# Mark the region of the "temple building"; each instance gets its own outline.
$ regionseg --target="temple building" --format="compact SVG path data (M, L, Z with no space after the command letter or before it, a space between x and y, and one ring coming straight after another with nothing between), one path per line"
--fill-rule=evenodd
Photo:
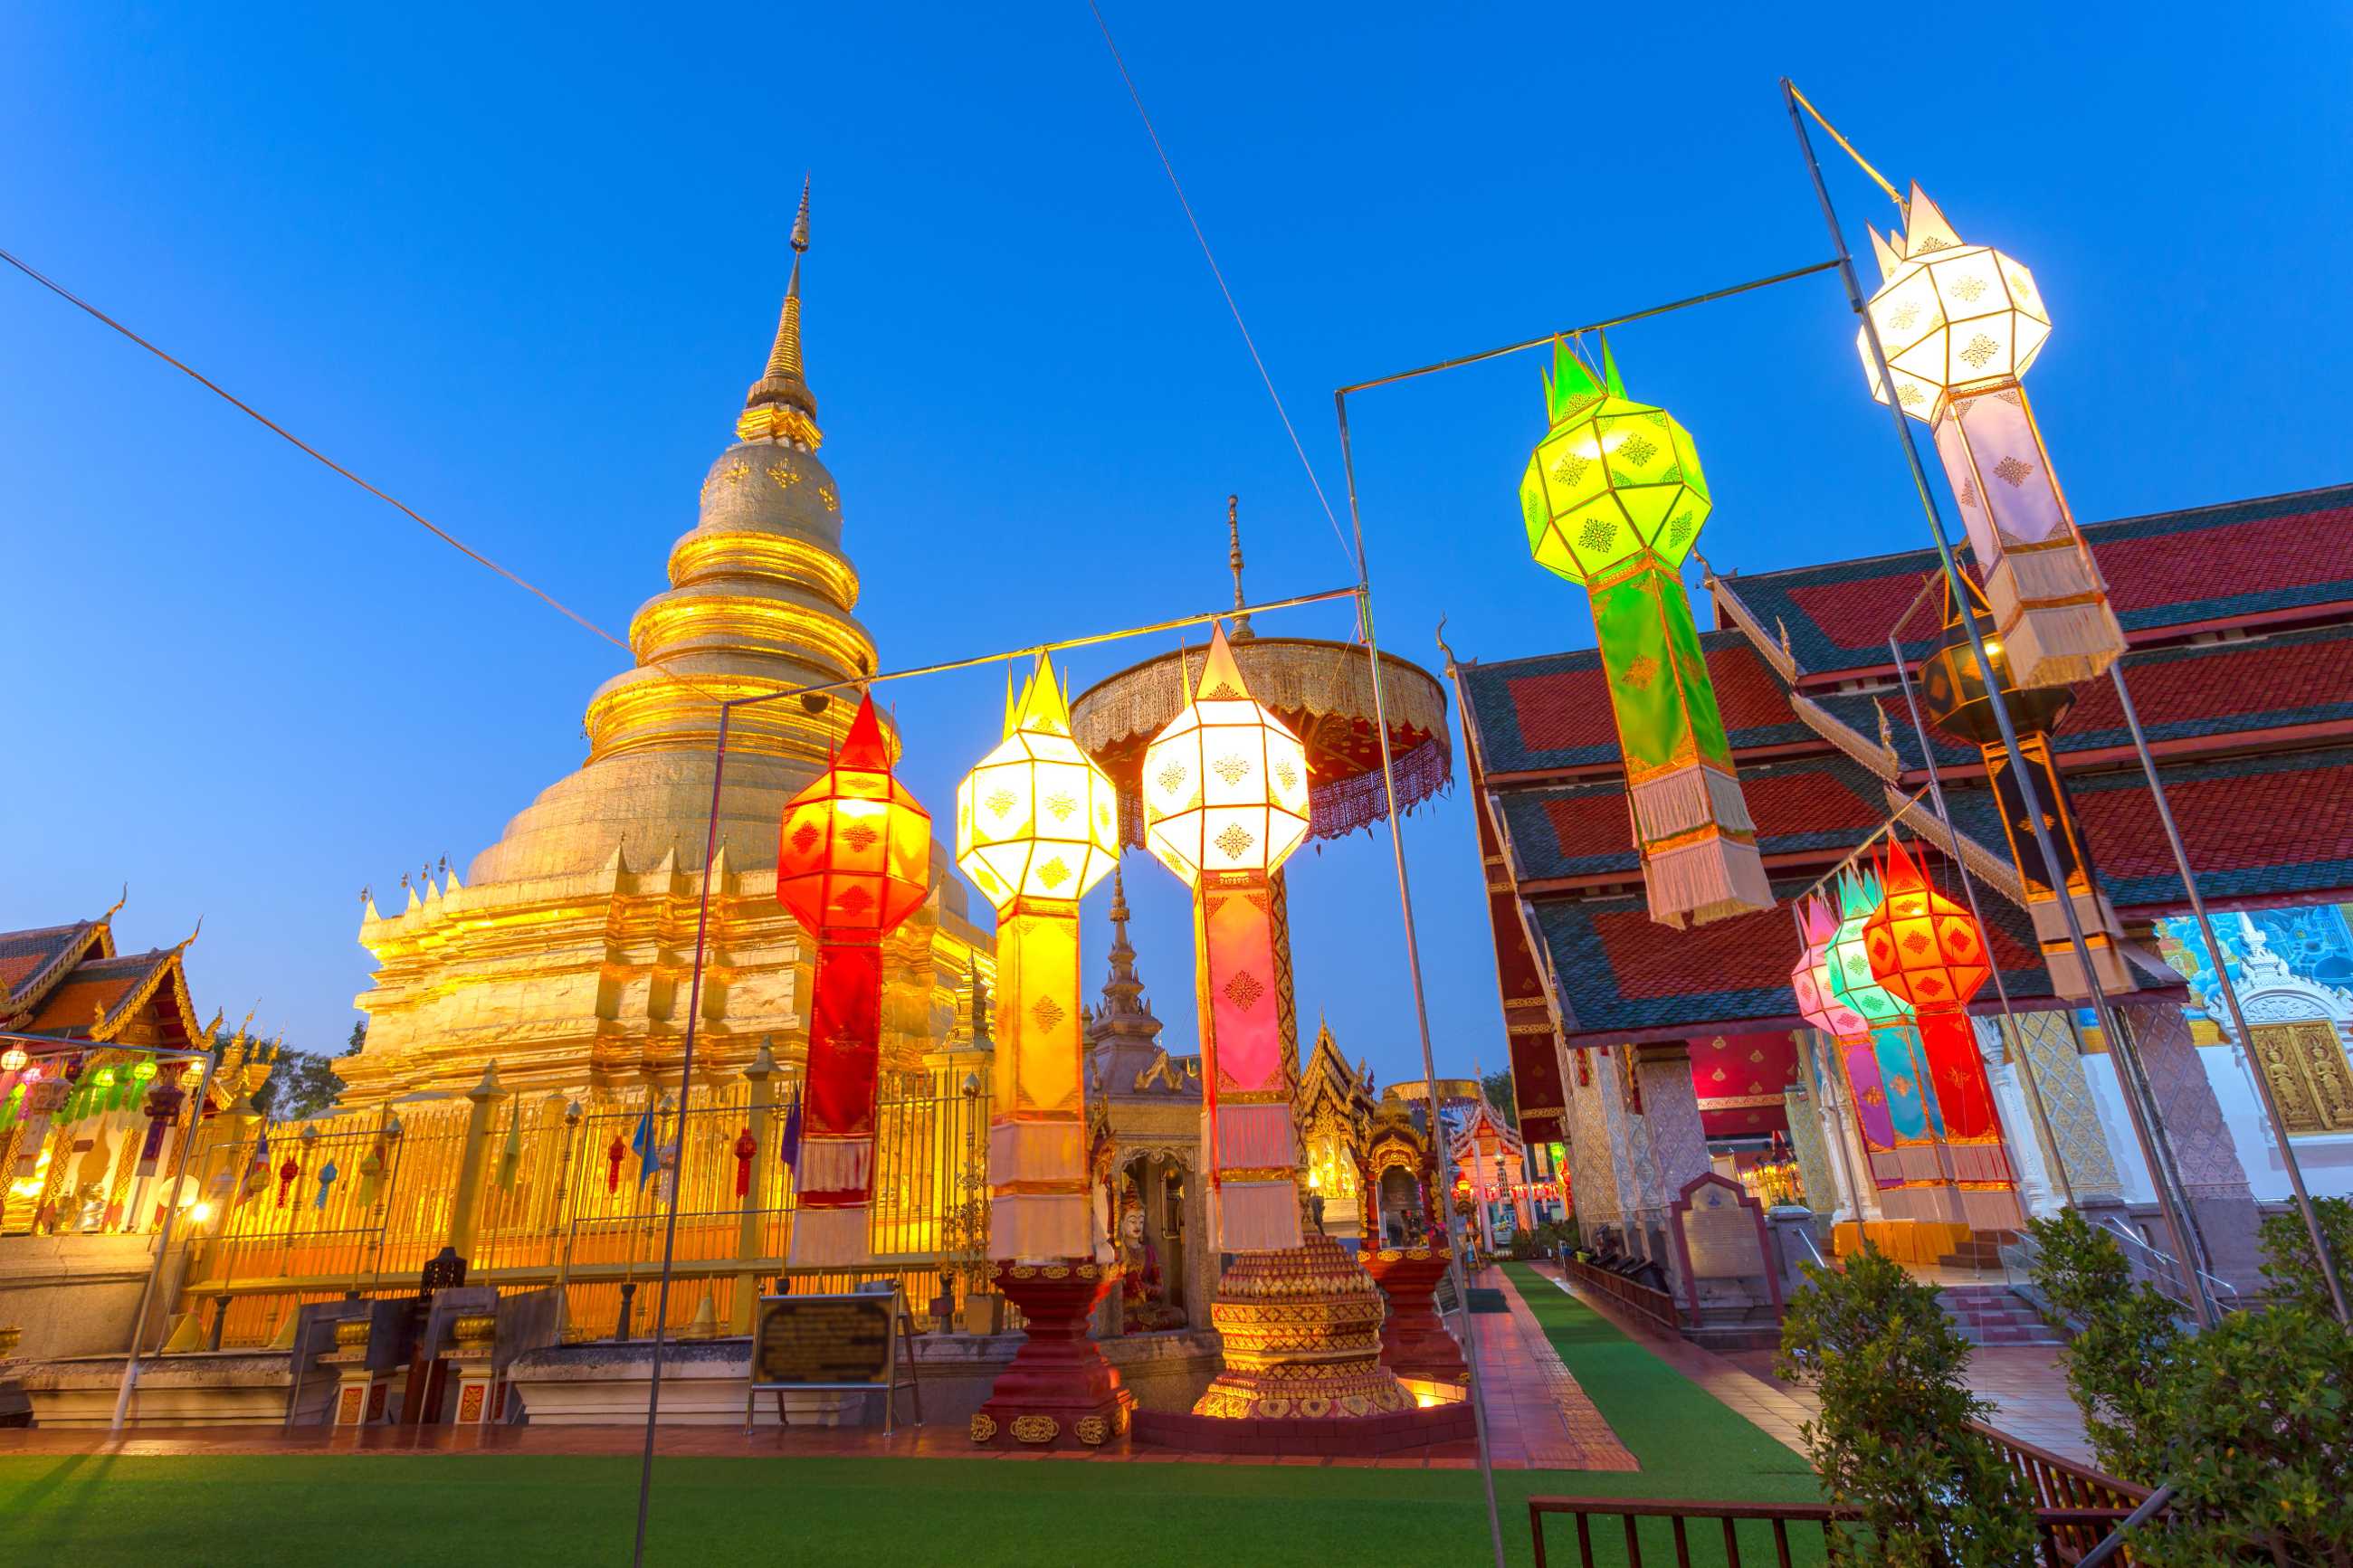
M1873 1183L1836 1054L1800 1014L1789 977L1802 944L1787 901L1847 857L1894 812L1957 897L1952 864L1968 868L2014 1031L1991 987L1970 1008L2019 1211L2038 1215L2066 1203L2120 1215L2158 1251L2165 1237L2108 1045L2090 1008L2062 1001L1980 748L1927 731L1957 834L1947 834L1926 795L1929 774L1888 641L1893 633L1916 693L1941 628L1929 551L1705 579L1715 626L1700 637L1779 908L1676 931L1649 919L1599 659L1590 650L1456 665L1523 1117L1556 1106L1585 1230L1673 1272L1669 1211L1694 1178L1786 1142L1806 1203L1848 1245L1864 1231L1900 1252L1901 1237ZM2353 943L2344 936L2353 868L2353 486L2096 523L2085 530L2130 645L2124 669L2256 1038L2234 1039L2112 684L2084 681L2050 741L2096 883L2077 904L2119 937L2105 987L2145 1063L2207 1255L2218 1274L2253 1289L2254 1205L2288 1196L2282 1148L2261 1110L2253 1074L2269 1073L2306 1181L2316 1194L2353 1193Z
M875 643L855 616L860 580L843 547L842 497L818 451L823 439L803 361L801 268L808 234L807 193L792 236L796 256L773 345L735 422L734 437L702 480L696 523L670 548L668 589L639 607L628 630L636 664L599 687L586 708L586 759L546 789L465 872L405 888L402 905L385 913L367 899L358 937L376 963L374 985L355 1000L370 1019L364 1052L338 1065L354 1107L419 1090L465 1091L494 1059L508 1087L571 1089L675 1078L681 1058L699 906L709 882L710 933L698 1038L699 1070L741 1070L768 1038L779 1067L803 1059L815 946L776 899L776 831L785 804L824 768L855 710L855 693L785 699L733 710L719 801L716 854L704 865L720 703L855 679L875 671ZM976 969L988 971L993 940L969 920L964 889L936 846L934 895L886 943L881 1055L885 1069L916 1068L948 1043Z

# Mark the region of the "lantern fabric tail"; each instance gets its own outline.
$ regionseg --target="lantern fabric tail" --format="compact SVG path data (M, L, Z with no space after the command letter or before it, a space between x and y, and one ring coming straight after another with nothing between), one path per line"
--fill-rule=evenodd
M799 1212L794 1224L789 1258L795 1266L853 1264L868 1260L867 1221L871 1175L880 1021L881 949L874 943L828 942L821 946L817 968L808 1057L804 1145L797 1171Z
M1296 1184L1297 1140L1283 1066L1277 985L1273 895L1265 877L1252 873L1215 873L1205 876L1196 889L1208 1047L1214 1175L1219 1185L1220 1247L1228 1251L1259 1251L1301 1246Z
M2124 651L2125 640L2099 571L2075 524L2052 468L2022 386L2010 382L1947 396L1934 420L1936 443L1978 562L1990 607L2020 683L2030 688L2070 684L2103 673Z
M1078 907L1073 901L1025 900L1015 902L999 921L995 1060L989 1136L990 1257L1001 1259L1092 1258L1096 1238L1086 1176L1082 1087L1082 1023L1075 1005L1080 985Z
M1684 588L1676 575L1653 557L1645 556L1622 578L1590 587L1599 644L1627 775L1651 917L1666 924L1699 923L1773 906L1774 899L1761 862Z

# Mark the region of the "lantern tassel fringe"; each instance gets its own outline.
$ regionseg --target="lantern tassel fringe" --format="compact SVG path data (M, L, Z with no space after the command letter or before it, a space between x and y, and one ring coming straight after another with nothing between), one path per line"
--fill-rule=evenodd
M1262 1252L1298 1247L1302 1245L1297 1184L1291 1181L1253 1182L1225 1182L1219 1186L1222 1234L1218 1244L1221 1250L1231 1252Z
M1687 918L1694 925L1771 908L1776 900L1755 844L1714 834L1670 849L1645 855L1643 868L1651 919L1674 927Z
M858 1265L871 1260L868 1246L869 1205L861 1204L844 1207L800 1207L794 1218L788 1262L795 1267Z
M1061 1194L1007 1194L991 1199L989 1256L1000 1259L1092 1258L1096 1254L1089 1203L1084 1195Z
M1630 791L1644 841L1656 842L1710 826L1746 833L1754 827L1736 778L1703 764L1694 764L1631 784Z

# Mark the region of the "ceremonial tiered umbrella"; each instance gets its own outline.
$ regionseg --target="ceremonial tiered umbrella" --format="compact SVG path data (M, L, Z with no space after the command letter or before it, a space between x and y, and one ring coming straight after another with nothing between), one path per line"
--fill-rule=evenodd
M1866 868L1842 872L1838 882L1840 921L1826 950L1831 999L1862 1017L1869 1026L1895 1155L1874 1178L1883 1189L1896 1184L1905 1188L1941 1185L1945 1172L1936 1146L1943 1130L1934 1089L1924 1075L1918 1032L1914 1026L1912 1004L1881 982L1873 972L1864 934L1869 921L1883 901L1878 873ZM1896 1214L1905 1218L1945 1218L1943 1212ZM1901 1208L1883 1196L1883 1207Z
M1229 1252L1269 1251L1300 1246L1296 1173L1298 1152L1275 994L1277 947L1270 879L1309 831L1306 756L1300 740L1279 718L1253 700L1221 627L1213 637L1194 700L1151 742L1142 763L1145 847L1193 890L1213 1184L1219 1192L1217 1247Z
M1911 1005L1951 1163L1949 1174L1961 1189L1964 1214L1976 1228L1999 1229L2019 1225L2012 1173L2004 1151L2001 1124L1965 1005L1987 982L1991 962L1983 932L1968 911L1936 890L1915 858L1894 841L1885 862L1884 899L1863 925L1862 942L1873 977L1887 992Z
M2021 379L2034 361L2052 330L2048 308L2026 268L2002 252L1964 242L1915 184L1907 201L1904 232L1873 238L1883 279L1867 307L1890 373L1879 375L1866 329L1858 329L1858 344L1873 395L1931 425L1996 623L2021 685L2031 688L2065 684L2102 673L2122 654L2126 644L2099 572L2058 483Z
M787 805L781 819L776 896L818 942L798 1162L798 1210L792 1231L789 1258L794 1265L856 1263L868 1258L868 1224L874 1149L882 940L921 905L928 891L930 816L892 774L891 753L869 696L864 699L828 769Z
M1894 1155L1895 1137L1889 1117L1887 1097L1874 1047L1872 1022L1836 996L1833 991L1831 948L1841 921L1826 901L1817 896L1804 899L1798 914L1806 946L1790 973L1799 1012L1815 1028L1832 1038L1862 1136L1873 1185L1900 1186L1901 1177Z
M1003 738L958 784L956 864L991 902L997 915L993 1075L988 1159L991 1279L1027 1321L1023 1345L969 1425L974 1442L1029 1447L1101 1444L1124 1429L1133 1399L1087 1334L1088 1316L1116 1276L1116 1266L1102 1260L1089 1195L1083 1101L1079 900L1113 868L1117 854L1116 797L1110 780L1076 747L1057 675L1042 655L1018 700L1008 694Z
M1680 572L1712 510L1710 490L1688 432L1664 409L1629 399L1606 343L1600 384L1564 341L1556 343L1549 392L1550 430L1534 449L1520 490L1530 550L1539 565L1588 589L1620 748L1652 919L1679 927L1770 907L1773 901Z
M1978 747L2003 818L2008 843L2047 969L2059 997L2083 1001L2094 993L2070 938L2059 889L2053 889L1950 580L1947 580L1943 631L1921 667L1922 693L1929 721L1940 731ZM2023 687L2012 676L2009 647L1974 584L1964 576L1961 584L2011 720L2017 743L2059 862L2065 897L2072 900L2100 991L2116 995L2135 988L2123 959L2121 921L2099 885L2086 840L2053 755L2051 734L2074 703L2073 690L2067 686Z

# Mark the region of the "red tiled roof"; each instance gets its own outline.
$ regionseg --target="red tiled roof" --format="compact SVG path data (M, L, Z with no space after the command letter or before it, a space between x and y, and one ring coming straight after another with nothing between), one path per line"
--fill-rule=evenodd
M2353 763L2323 769L2253 771L2169 782L2166 795L2202 884L2210 873L2353 861ZM2143 789L2071 789L2092 847L2093 858L2104 881L2125 882L2137 878L2176 879L2175 867L2153 802Z
M1840 648L1871 652L1883 649L1898 616L1919 590L1923 573L1908 563L1904 569L1884 575L1791 587L1788 595L1829 640ZM1916 611L1905 630L1915 637L1936 628L1936 605L1928 605ZM1867 656L1861 663L1876 662Z
M103 952L102 927L96 922L81 921L73 924L0 933L0 1002L14 997L14 1007L28 1005L36 999L29 994L17 994L42 973L89 950L94 940Z
M2353 639L2298 640L2215 647L2198 658L2134 659L2127 666L2134 702L2144 725L2149 729L2256 710L2271 712L2342 702L2353 696ZM2077 702L2062 728L2067 735L2126 728L2113 683L2099 679L2080 684Z
M1617 746L1617 738L1606 682L1599 667L1516 678L1507 683L1524 745L1530 750L1554 751L1601 745Z
M1632 847L1632 829L1626 799L1622 792L1598 792L1545 800L1544 814L1553 830L1562 859L1628 854Z
M1710 993L1785 986L1800 947L1788 908L1778 907L1677 931L1659 925L1641 908L1596 912L1591 921L1615 976L1618 995L1631 1002ZM2040 956L1997 926L1990 943L1997 963L2006 972L2039 967Z
M1798 950L1798 937L1787 909L1762 910L1676 931L1653 921L1644 909L1596 912L1591 921L1615 976L1618 994L1635 1001L1681 996L1690 993L1757 989L1786 984Z
M1602 670L1596 665L1511 678L1504 683L1514 711L1521 745L1529 752L1567 751L1602 745L1616 753L1618 742L1608 687ZM1746 641L1726 641L1705 648L1706 662L1726 734L1736 738L1746 731L1793 725L1799 721L1775 673Z
M1888 813L1883 800L1859 798L1837 775L1816 770L1782 772L1743 769L1742 792L1760 840L1832 831L1870 831L1883 822Z
M2287 518L2251 521L2201 530L2191 535L2099 538L2095 553L2119 614L2206 599L2230 584L2271 589L2303 587L2345 577L2348 564L2343 553L2346 527L2353 521L2353 508L2338 508Z
M92 1036L104 1026L119 1025L121 1014L152 994L179 960L179 949L162 949L142 953L83 962L48 992L24 1028L28 1033Z

